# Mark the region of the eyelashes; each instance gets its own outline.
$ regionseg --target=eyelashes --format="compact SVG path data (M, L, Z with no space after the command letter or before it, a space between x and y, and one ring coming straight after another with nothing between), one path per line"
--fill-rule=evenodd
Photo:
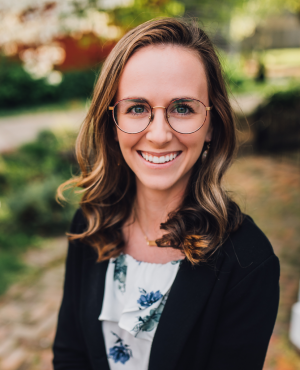
M188 114L191 113L195 113L194 109L189 105L187 104L182 104L175 106L171 111L171 113L175 113L182 115ZM146 106L137 105L136 106L132 106L128 108L127 107L126 114L132 113L131 114L137 115L145 113L149 113ZM180 108L186 108L188 111L189 112L181 113L177 111L178 112L175 112L175 111ZM134 109L136 108L141 108L144 110L141 112L135 112Z
M186 103L182 103L174 107L174 109L172 111L173 113L176 109L181 108L186 108L190 111L185 113L174 112L179 114L182 115L184 115L190 113L195 113L194 109L189 105Z

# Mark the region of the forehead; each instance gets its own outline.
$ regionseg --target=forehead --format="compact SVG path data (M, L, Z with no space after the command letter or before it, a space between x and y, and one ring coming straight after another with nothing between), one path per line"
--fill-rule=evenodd
M162 103L173 99L177 97L192 97L208 103L207 79L203 63L195 51L190 50L181 46L167 45L150 45L138 50L135 54L132 55L126 64L120 79L117 94L117 100L132 97L142 97L150 101Z

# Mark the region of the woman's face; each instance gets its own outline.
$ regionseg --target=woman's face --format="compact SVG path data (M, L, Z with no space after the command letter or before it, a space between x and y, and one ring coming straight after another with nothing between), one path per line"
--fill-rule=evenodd
M189 177L193 166L199 157L205 141L210 141L212 132L209 111L205 122L201 129L191 134L181 134L173 130L167 122L164 109L158 108L153 109L154 117L149 126L143 131L137 134L128 134L116 128L116 138L119 142L121 151L126 162L135 174L140 186L155 190L165 191L186 186ZM121 76L115 102L127 98L143 98L153 107L160 106L167 107L173 99L187 97L196 99L209 106L207 81L203 64L199 57L193 52L179 46L165 45L167 46L147 46L136 52L128 61ZM176 158L164 163L154 163L149 161L150 156L155 157Z

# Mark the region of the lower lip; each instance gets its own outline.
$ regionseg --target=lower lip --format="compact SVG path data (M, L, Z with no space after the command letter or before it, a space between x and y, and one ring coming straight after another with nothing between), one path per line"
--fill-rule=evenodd
M150 162L143 158L143 156L139 153L141 152L137 152L139 157L140 157L145 164L150 168L157 169L164 169L169 167L174 163L176 162L179 157L180 157L182 152L179 153L173 160L163 163L154 163Z

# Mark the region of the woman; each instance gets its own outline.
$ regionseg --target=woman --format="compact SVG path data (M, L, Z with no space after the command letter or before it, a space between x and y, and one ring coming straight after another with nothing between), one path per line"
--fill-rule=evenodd
M81 209L77 212L72 223L63 298L54 345L54 369L150 369L257 370L262 368L277 313L279 294L279 263L269 242L250 217L244 216L222 187L222 179L233 158L236 147L235 126L218 58L207 35L195 25L188 24L181 20L168 18L146 22L126 34L117 44L104 64L95 89L91 106L77 141L77 156L82 173L61 186L58 193L70 186L83 187Z

